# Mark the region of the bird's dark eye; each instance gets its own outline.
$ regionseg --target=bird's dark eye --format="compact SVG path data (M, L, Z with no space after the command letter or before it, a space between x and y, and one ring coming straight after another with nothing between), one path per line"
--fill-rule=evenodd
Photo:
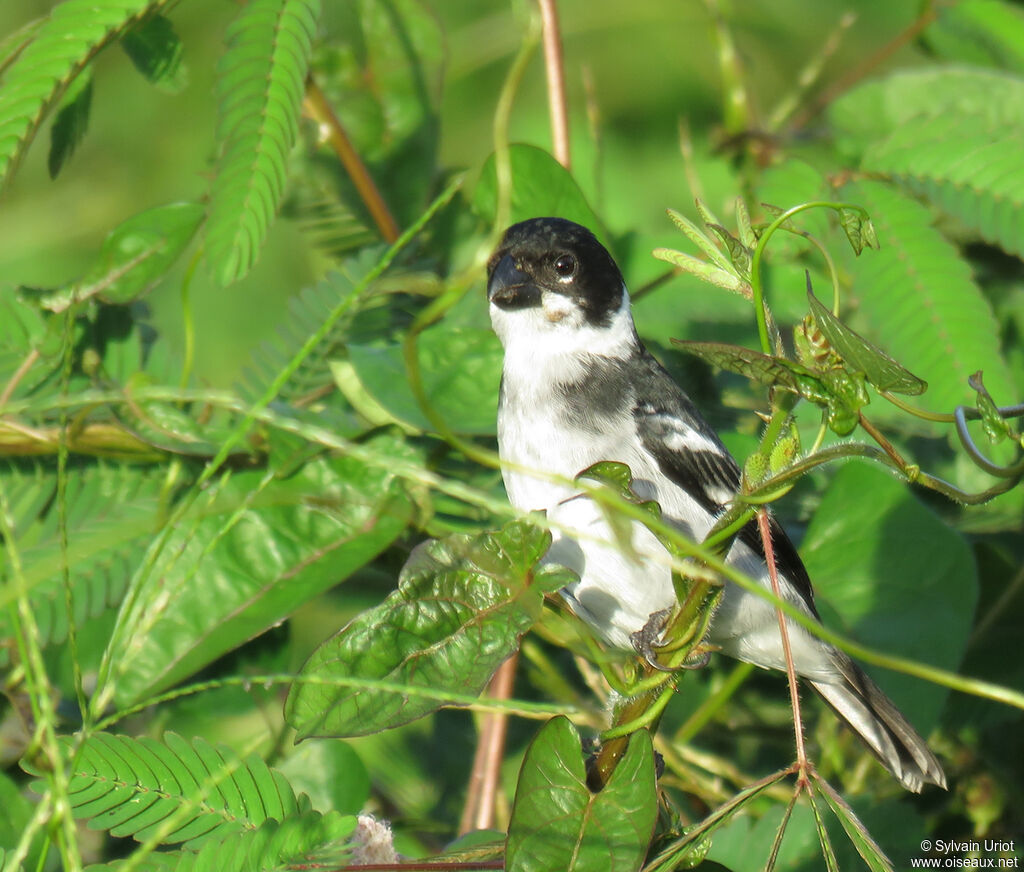
M577 262L574 256L570 254L563 254L558 256L554 263L554 268L559 277L565 279L570 278L575 274L577 267Z

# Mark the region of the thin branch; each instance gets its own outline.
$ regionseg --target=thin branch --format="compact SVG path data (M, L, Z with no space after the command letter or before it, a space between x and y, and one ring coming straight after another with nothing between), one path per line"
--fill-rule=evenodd
M307 81L304 105L307 114L325 130L327 140L347 172L373 219L383 239L392 244L398 239L400 231L389 209L363 161L326 97L311 75Z
M567 169L571 167L569 131L565 86L563 54L556 0L538 0L542 21L543 41L554 158Z
M800 112L795 115L790 126L791 130L799 130L842 94L869 75L901 48L916 39L918 35L934 21L937 15L934 3L927 3L926 8L919 17L900 33L859 64L838 79Z
M803 728L797 681L786 620L781 609L777 607L776 611L786 668L794 720L794 728L798 770L797 792L808 783L808 775L809 767L804 742ZM757 511L757 522L762 542L772 590L776 597L781 597L767 510L762 508Z
M505 712L492 710L484 713L471 774L467 800L459 828L459 833L464 834L473 830L484 830L493 828L495 821L495 808L509 715ZM518 660L518 654L514 654L500 666L490 681L488 695L491 699L506 700L511 699Z
M18 385L40 356L38 349L32 348L19 366L8 382L0 396L0 410L5 406L16 389Z

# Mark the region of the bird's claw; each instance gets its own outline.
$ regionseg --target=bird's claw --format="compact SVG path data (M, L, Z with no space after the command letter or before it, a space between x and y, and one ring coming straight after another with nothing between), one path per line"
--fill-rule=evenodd
M661 638L673 610L668 608L651 613L646 624L638 631L631 634L631 640L635 650L651 668L663 672L673 672L680 669L691 670L703 668L710 661L711 651L701 646L693 657L674 667L666 667L659 662L657 649L661 646Z
M662 666L658 661L655 649L659 644L668 619L673 611L670 607L652 613L643 627L639 630L631 634L631 640L634 648L650 667L658 671L671 672L675 670Z

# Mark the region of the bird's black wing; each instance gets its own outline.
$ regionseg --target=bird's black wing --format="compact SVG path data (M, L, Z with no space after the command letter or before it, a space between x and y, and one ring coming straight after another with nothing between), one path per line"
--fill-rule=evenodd
M638 434L645 449L656 461L661 472L670 480L688 493L710 514L717 516L740 487L740 467L692 402L654 358L645 353L642 379L634 385L635 404L633 412ZM779 574L789 581L817 617L810 578L794 545L775 518L769 514L769 520L774 558ZM750 521L737 536L764 560L766 554L756 522Z

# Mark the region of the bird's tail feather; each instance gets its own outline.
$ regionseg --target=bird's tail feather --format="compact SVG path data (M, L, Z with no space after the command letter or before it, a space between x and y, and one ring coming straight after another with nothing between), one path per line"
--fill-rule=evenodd
M926 782L946 788L946 779L940 764L925 742L891 701L871 678L852 661L845 658L841 668L843 680L837 683L809 682L834 712L858 734L883 765L910 791L919 793Z

